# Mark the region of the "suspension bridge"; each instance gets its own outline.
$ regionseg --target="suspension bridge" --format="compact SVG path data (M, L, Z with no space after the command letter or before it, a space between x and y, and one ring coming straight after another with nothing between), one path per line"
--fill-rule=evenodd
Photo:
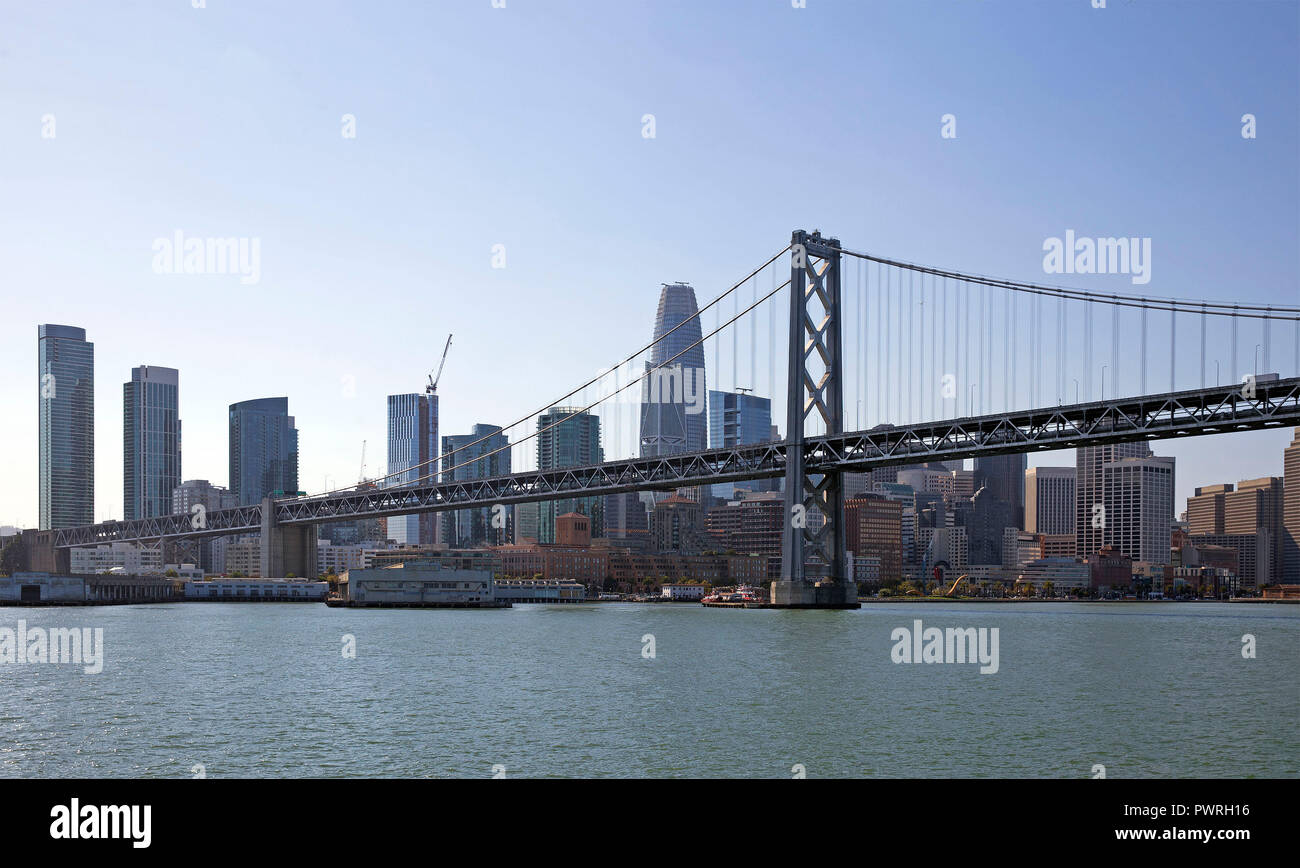
M599 375L499 430L507 445L484 445L487 437L359 488L286 498L193 516L181 514L36 532L32 567L66 571L70 548L117 542L144 542L259 533L262 575L313 574L317 526L323 523L639 491L668 491L732 481L783 477L786 517L818 511L825 523L787 521L783 534L781 579L773 584L772 603L782 607L856 607L856 588L846 577L843 475L889 466L1300 425L1300 307L1099 293L1002 279L912 264L846 249L838 240L800 230L784 248L691 316ZM650 395L677 413L689 412L679 380L661 395L654 377L679 372L685 362L712 355L714 379L725 381L729 348L731 388L757 389L763 361L774 407L784 406L786 436L782 440L647 454L642 427ZM540 468L465 479L455 472L507 451L515 467L528 465L530 441L578 416L597 413L603 422L601 462L580 467ZM1251 367L1241 373L1239 350L1254 343Z

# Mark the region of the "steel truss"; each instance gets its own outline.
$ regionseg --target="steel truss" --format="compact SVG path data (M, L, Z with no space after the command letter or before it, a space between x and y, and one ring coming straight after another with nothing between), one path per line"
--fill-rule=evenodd
M806 437L802 451L805 472L865 472L877 467L990 455L1062 449L1106 443L1164 439L1286 426L1300 426L1300 377L1243 386L1220 386L1168 394L1064 406L906 426L882 426L866 431ZM276 501L277 524L311 524L365 518L644 490L669 490L692 485L783 476L787 473L786 443L782 442L610 462L587 467L514 474L493 478ZM254 533L261 530L261 506L256 505L207 512L204 528L193 528L191 516L185 514L54 530L54 546L62 548L117 542Z

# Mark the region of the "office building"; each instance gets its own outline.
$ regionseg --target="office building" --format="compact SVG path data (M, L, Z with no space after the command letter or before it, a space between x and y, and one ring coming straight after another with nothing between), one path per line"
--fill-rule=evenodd
M846 552L853 553L856 577L863 581L862 571L855 568L860 564L871 564L871 580L888 582L901 579L903 557L902 523L903 503L878 495L863 495L844 502Z
M479 423L473 426L471 433L466 435L449 435L441 438L441 482L459 482L509 474L511 470L511 457L508 438L500 426ZM503 504L495 513L491 507L478 507L440 513L442 526L442 542L454 548L505 544L512 538L513 507Z
M1168 457L1147 457L1143 458L1121 458L1103 465L1104 542L1135 561L1151 564L1171 564L1171 539L1170 528L1174 512L1175 459Z
M171 514L173 490L181 483L181 423L179 417L178 389L179 373L176 369L157 366L141 366L132 369L132 379L123 385L124 515L126 520L156 517Z
M1193 497L1187 499L1187 533L1192 534L1223 534L1225 525L1225 502L1227 493L1232 492L1235 487L1231 484L1217 484L1195 488Z
M1284 467L1284 520L1282 550L1282 584L1300 584L1300 427L1296 427L1293 441L1284 451L1283 461Z
M38 326L39 464L39 528L45 530L93 524L94 510L94 343L87 342L84 328L44 323Z
M652 550L656 552L673 552L683 554L699 554L712 547L712 540L705 531L706 527L704 511L700 503L685 497L673 495L657 503L650 517L650 534Z
M387 399L387 478L384 482L385 488L413 484L418 481L433 482L437 476L438 438L438 395L427 391L423 394L416 393L389 395ZM431 513L388 517L386 538L403 545L429 545L436 542L436 515Z
M709 448L723 448L768 442L771 437L771 399L742 392L709 391L707 404L709 417ZM741 482L740 486L750 491L777 491L781 480L773 478ZM734 495L737 484L729 482L712 485L713 496L728 499Z
M238 503L234 495L225 487L213 485L207 480L187 480L175 487L171 493L171 510L173 514L190 515L192 527L204 526L208 513L236 507ZM221 574L226 572L225 554L227 545L236 538L219 536L189 541L188 559L202 568L206 574Z
M598 464L604 461L600 437L600 417L579 408L552 407L537 418L537 467L542 471ZM576 512L588 516L592 523L592 536L604 537L604 523L603 518L604 496L595 496L545 501L537 504L537 541L544 544L555 542L556 517L567 513Z
M1076 450L1075 518L1076 551L1079 558L1086 558L1100 550L1102 546L1108 544L1105 533L1108 523L1105 518L1104 467L1108 464L1124 458L1145 458L1151 456L1151 451L1145 443L1120 443L1080 448Z
M1224 534L1235 535L1256 533L1266 535L1266 544L1269 549L1267 569L1261 569L1258 579L1260 585L1281 583L1283 576L1284 544L1284 483L1278 476L1238 481L1235 491L1224 494Z
M704 347L694 288L685 284L666 284L662 286L653 334L654 343L642 382L640 433L641 456L645 457L706 449L707 442L707 396Z
M983 488L994 500L1009 504L1013 517L1013 525L1018 529L1024 529L1025 517L1025 490L1024 483L1027 464L1027 455L1020 453L1016 454L976 457L974 461L975 486L977 490Z
M646 506L638 492L625 492L607 495L603 499L603 513L605 537L617 544L647 545L649 536L649 524Z
M288 414L288 399L283 397L249 400L229 406L229 485L238 505L259 504L264 497L292 496L299 491L299 470L298 434L293 417Z
M1025 530L1030 533L1054 535L1074 534L1076 529L1076 512L1075 499L1076 469L1071 467L1044 467L1027 468L1024 475Z

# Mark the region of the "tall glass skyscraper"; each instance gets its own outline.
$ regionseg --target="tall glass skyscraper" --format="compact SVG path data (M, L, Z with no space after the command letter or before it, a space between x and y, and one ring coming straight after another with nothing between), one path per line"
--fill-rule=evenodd
M702 333L694 289L686 284L665 284L661 291L653 335L655 341L642 383L640 434L641 455L645 457L706 449L707 403L704 345L700 342Z
M92 524L94 510L94 344L86 341L85 329L44 323L38 327L39 463L39 528L43 530Z
M294 425L294 418L288 414L286 397L251 400L229 405L229 487L240 506L260 503L263 497L276 493L291 494L298 490L298 432Z
M771 441L771 399L741 392L710 391L708 395L709 429L709 448L723 448ZM779 479L747 481L740 486L750 490L767 491L778 491ZM722 483L711 486L715 497L732 497L736 487L736 483Z
M604 459L600 439L600 417L587 411L578 412L579 408L553 407L538 417L537 456L539 470L548 470L602 463ZM581 513L590 519L592 538L604 537L604 496L579 498L568 498L537 503L537 539L539 543L552 543L556 542L555 521L558 516L573 512Z
M178 412L178 387L179 373L176 369L157 366L142 366L132 369L132 380L123 384L124 517L128 520L172 514L173 491L181 484L181 425Z
M469 435L451 435L442 437L441 482L462 481L509 474L511 470L511 459L508 438L501 427L479 423L475 425ZM493 512L487 507L442 512L442 541L454 548L504 544L510 540L512 507L506 506L503 515L507 526L498 528L492 526Z
M438 447L438 396L432 392L389 395L387 401L387 456L389 477L384 484L389 487L411 484L423 478L427 481L436 480ZM387 537L399 544L414 545L418 544L429 545L435 542L435 513L394 516L387 519Z
M771 399L741 392L710 391L708 395L709 425L709 448L722 448L739 445L763 443L771 440Z

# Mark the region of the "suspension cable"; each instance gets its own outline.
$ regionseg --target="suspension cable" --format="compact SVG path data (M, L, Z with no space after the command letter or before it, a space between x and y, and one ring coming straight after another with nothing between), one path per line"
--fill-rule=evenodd
M418 463L402 470L371 479L365 482L378 482L401 475L439 461L484 442L497 434L507 431L562 403L602 379L608 370L578 386L559 398L524 416L495 432L463 445L444 455ZM745 283L768 267L790 249L789 244L718 296L697 312L629 356L609 370L617 370L643 354L694 319L698 319L702 314L715 306ZM327 491L315 496L326 496L339 493L354 493L358 489L354 486ZM439 472L449 472L473 462L465 462ZM412 484L428 477L423 477L403 484ZM472 459L479 460L499 450ZM530 436L512 445L525 442Z
M841 253L901 269L954 278L961 281L1027 293L1139 308L1167 311L1172 307L1187 308L1178 312L1262 319L1273 319L1289 321L1300 319L1300 307L1272 305L1256 305L1203 301L1194 301L1148 296L1131 296L1110 294L1007 280L930 267L876 256L841 248ZM1294 316L1273 316L1278 312L1294 314Z
M513 444L507 444L450 468L444 468L441 472L449 472L489 457L514 446L532 439L563 424L568 421L587 412L610 398L639 383L641 377L628 383L611 393L584 407L574 409L570 414L535 431ZM648 370L647 374L665 367L729 326L753 310L790 284L790 279L786 281L711 331L670 358ZM433 478L437 472L403 484L402 488ZM476 442L489 439L485 437Z

